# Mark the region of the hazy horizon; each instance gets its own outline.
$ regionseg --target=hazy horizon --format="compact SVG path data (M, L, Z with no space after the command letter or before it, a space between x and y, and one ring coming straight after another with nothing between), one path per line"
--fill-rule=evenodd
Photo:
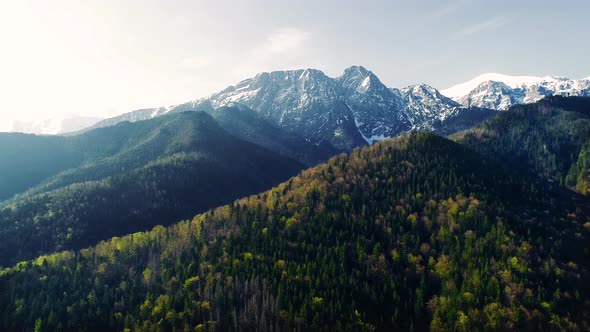
M164 2L158 1L104 1L81 4L74 1L61 0L53 2L27 1L0 5L0 28L5 51L0 54L2 103L5 109L0 113L0 126L10 120L44 119L71 115L109 117L136 109L176 104L208 95L261 72L305 68L320 69L333 78L352 65L361 65L374 72L388 87L402 87L417 83L426 83L441 90L488 72L511 75L566 76L575 79L590 76L590 66L585 59L589 46L582 42L589 27L584 14L590 7L589 3L574 0L567 5L546 1L512 3L508 1L490 3L482 1L423 1L416 3L377 1L361 4L328 1L318 4L310 1L266 3L259 1L238 1L232 4L183 1Z

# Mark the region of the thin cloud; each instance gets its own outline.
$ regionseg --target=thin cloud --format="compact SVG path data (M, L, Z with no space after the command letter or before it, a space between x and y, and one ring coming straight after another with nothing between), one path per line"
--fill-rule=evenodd
M299 48L309 39L309 33L300 29L292 28L283 28L275 32L271 33L263 44L253 49L251 53L255 56L260 56L275 55L288 52Z
M498 16L483 22L467 26L460 30L455 33L455 37L466 37L474 35L484 31L492 30L496 30L504 25L508 22L507 18L503 16Z
M260 44L255 46L246 52L247 56L242 58L235 70L236 75L243 76L250 76L262 71L270 71L275 70L290 69L303 66L305 57L309 54L309 42L312 36L309 32L296 28L288 27L279 29L269 34Z
M465 0L460 0L452 2L451 2L443 6L432 12L427 15L427 19L435 19L447 16L455 12L461 8L466 2Z

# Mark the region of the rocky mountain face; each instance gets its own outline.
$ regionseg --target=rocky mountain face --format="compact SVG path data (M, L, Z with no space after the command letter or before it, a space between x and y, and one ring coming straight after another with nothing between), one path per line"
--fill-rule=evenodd
M265 118L281 127L296 133L317 145L326 140L338 148L347 150L364 145L365 141L356 126L354 114L340 95L340 88L337 81L327 76L322 71L311 69L304 70L280 71L259 74L253 78L245 80L220 92L213 95L208 98L215 108L237 102L245 105L256 111Z
M392 137L411 128L411 119L406 115L401 94L397 91L392 90L386 87L374 74L363 67L359 66L354 66L345 70L344 74L336 79L339 88L340 96L353 113L356 126L363 137L368 143L380 140L386 137Z
M471 107L473 106L498 110L506 110L513 105L518 104L526 104L535 102L547 96L555 95L570 96L590 96L590 78L575 80L563 77L553 76L538 77L532 76L513 76L491 73L487 73L479 76L467 82L459 84L441 91L445 95L464 106Z
M441 94L437 89L425 84L418 84L401 89L401 93L403 97L403 103L408 118L412 120L412 126L430 125L437 121L443 121L452 116L456 115L464 109L460 104Z
M434 123L456 114L465 109L458 103L441 95L437 90L425 84L421 84L401 89L390 89L381 82L375 74L361 66L354 66L345 70L342 76L332 79L319 70L310 70L282 71L260 74L253 78L241 82L209 97L214 108L237 102L246 105L276 124L298 134L316 144L326 141L341 149L347 150L353 147L368 144L418 128L425 129L431 128Z

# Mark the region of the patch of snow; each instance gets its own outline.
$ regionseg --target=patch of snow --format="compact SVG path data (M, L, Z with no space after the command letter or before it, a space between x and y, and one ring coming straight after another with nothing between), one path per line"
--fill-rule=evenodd
M255 96L260 90L260 88L257 89L249 91L245 91L230 95L225 100L226 103L233 102L239 102L245 100L247 100Z
M376 142L389 138L389 137L386 136L382 134L380 135L374 135L370 137L365 136L362 132L359 127L363 124L362 123L361 124L355 116L354 118L354 122L359 132L365 141L370 145Z
M373 144L373 143L387 139L388 137L382 134L380 135L376 135L372 136L369 138L364 138L367 140L368 144Z
M356 126L358 131L366 142L369 144L371 144L370 138L366 137L363 133L360 128L361 123L359 123L358 119L355 117L353 117L353 118L355 125Z
M369 87L370 83L370 77L368 76L362 81L361 86L361 87L365 88L365 89Z
M239 91L246 90L250 88L250 84L246 85L245 85L235 90L234 93Z
M308 77L309 75L309 70L307 69L305 69L301 74L298 79L301 80L304 78Z

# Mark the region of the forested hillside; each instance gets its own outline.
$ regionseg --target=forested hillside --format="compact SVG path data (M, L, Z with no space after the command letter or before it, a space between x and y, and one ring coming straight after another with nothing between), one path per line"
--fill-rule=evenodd
M76 331L135 330L310 330L492 330L589 330L588 252L587 201L568 193L558 192L544 182L517 170L504 169L500 164L454 142L432 134L420 133L379 143L347 155L342 154L266 192L245 198L166 228L159 226L150 231L113 239L87 249L44 256L0 272L0 299L1 327L7 330Z
M575 164L571 166L570 170L566 178L566 182L568 186L585 195L590 195L590 138L584 145L581 150L578 156L577 160Z
M516 167L526 171L531 170L538 176L571 188L576 188L579 178L581 183L579 188L583 188L584 175L587 179L588 163L587 153L582 152L582 146L590 144L590 98L584 97L570 97L566 98L556 96L546 98L534 104L513 106L509 111L501 112L496 116L467 131L453 135L453 139L485 155L502 161L505 166Z
M431 130L441 135L450 135L473 127L484 121L497 115L499 112L492 110L473 107L471 108L467 108L460 110L457 114L450 116L443 121L434 122Z
M149 229L156 225L166 225L246 195L263 191L298 173L304 166L295 161L229 135L208 114L201 112L186 112L133 123L128 122L67 138L65 145L79 147L87 160L104 155L108 157L62 172L14 199L5 203L0 210L0 265L9 266L19 261L59 250L82 248L113 236Z
M215 119L226 131L239 138L261 146L285 156L296 160L307 166L314 166L329 159L331 157L341 152L326 141L317 145L309 142L297 135L273 124L248 107L237 104L234 105L221 107L215 110L210 113Z

